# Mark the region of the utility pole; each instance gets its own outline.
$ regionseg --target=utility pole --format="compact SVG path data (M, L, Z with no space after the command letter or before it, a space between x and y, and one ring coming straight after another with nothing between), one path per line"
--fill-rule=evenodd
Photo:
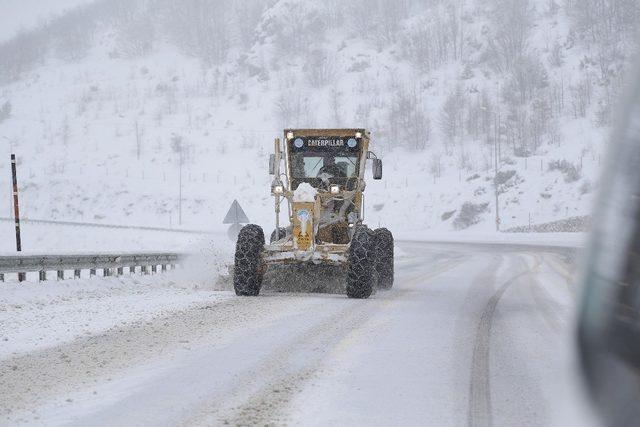
M499 136L499 131L497 127L498 123L498 119L496 117L496 134L494 140L494 160L495 164L494 177L494 182L495 204L495 212L496 216L495 220L496 226L496 231L500 231L499 201L499 194L498 171L498 148L499 144L498 140Z
M178 221L179 225L182 225L182 199L183 185L182 181L184 157L184 149L183 139L180 135L172 134L171 143L173 151L177 153L179 157L179 180Z
M500 231L499 199L498 169L499 167L500 143L500 108L499 83L497 80L496 85L496 114L494 150L495 165L494 180L495 200L496 220L495 218L496 226L496 231Z
M179 161L179 224L181 227L182 223L182 198L183 200L182 193L182 180L183 158L183 153L182 146L179 153L180 158Z

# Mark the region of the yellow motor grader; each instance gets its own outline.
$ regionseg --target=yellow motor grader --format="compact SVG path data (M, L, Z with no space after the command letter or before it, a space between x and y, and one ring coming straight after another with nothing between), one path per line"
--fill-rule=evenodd
M275 199L275 228L267 245L262 227L254 224L246 225L239 233L236 246L233 283L237 295L254 296L259 294L265 272L269 266L321 264L346 267L346 295L351 298L368 298L376 288L388 289L392 287L394 276L394 243L392 233L385 228L369 229L364 223L364 172L370 159L374 180L382 179L382 161L369 149L370 135L365 129L285 129L283 143L275 139L275 153L270 156L269 169L274 178L270 189ZM280 214L283 202L287 208L289 224L281 227Z

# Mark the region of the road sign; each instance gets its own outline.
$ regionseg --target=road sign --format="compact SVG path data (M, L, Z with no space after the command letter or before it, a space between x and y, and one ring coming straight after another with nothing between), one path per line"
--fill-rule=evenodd
M241 207L237 201L238 200L234 200L230 208L223 221L223 224L246 224L250 222L250 221Z
M240 224L232 224L229 228L227 234L230 240L235 242L237 239L239 233L243 226Z
M246 224L250 222L249 218L247 216L237 201L238 200L234 200L230 208L223 221L223 224L231 224L227 234L231 241L235 241L236 240L242 226L241 224Z

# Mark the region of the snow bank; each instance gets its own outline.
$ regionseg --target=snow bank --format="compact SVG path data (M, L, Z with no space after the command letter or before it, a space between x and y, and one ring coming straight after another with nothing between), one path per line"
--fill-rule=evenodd
M418 241L429 242L489 244L528 245L539 246L549 246L575 248L581 248L586 245L588 237L588 233L510 233L488 232L436 232L432 233L427 230L411 230L393 234L397 241Z
M128 275L126 268L124 277L97 277L74 280L38 282L37 273L28 273L26 282L18 283L14 274L8 275L0 293L0 360L15 354L55 346L82 336L95 335L112 328L121 327L132 322L143 322L164 314L231 297L234 293L225 291L228 287L220 284L220 277L228 273L228 265L233 261L233 244L227 237L215 236L201 241L190 248L190 254L178 269L157 275ZM166 246L166 250L175 249Z
M0 360L13 355L55 346L84 336L95 335L110 329L124 326L133 322L144 322L161 315L198 305L233 297L233 293L215 291L215 274L205 281L187 280L185 271L178 270L158 276L138 276L83 279L79 280L15 283L5 283L0 298Z

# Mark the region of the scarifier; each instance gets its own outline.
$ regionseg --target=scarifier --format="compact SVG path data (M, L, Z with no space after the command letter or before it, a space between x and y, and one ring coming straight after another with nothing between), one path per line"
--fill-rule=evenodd
M284 133L284 153L279 139L275 139L275 154L270 155L269 170L274 177L271 188L275 201L276 226L267 245L262 228L254 224L243 227L239 233L236 246L234 272L234 288L237 295L252 296L259 294L266 268L276 265L330 265L344 267L346 271L346 295L351 298L368 298L376 288L391 289L394 278L394 245L392 233L384 227L373 231L364 224L364 172L368 160L372 161L373 180L382 179L382 161L369 149L370 135L365 129L286 129ZM284 202L288 211L289 225L280 226L280 209ZM284 172L280 171L284 162Z

